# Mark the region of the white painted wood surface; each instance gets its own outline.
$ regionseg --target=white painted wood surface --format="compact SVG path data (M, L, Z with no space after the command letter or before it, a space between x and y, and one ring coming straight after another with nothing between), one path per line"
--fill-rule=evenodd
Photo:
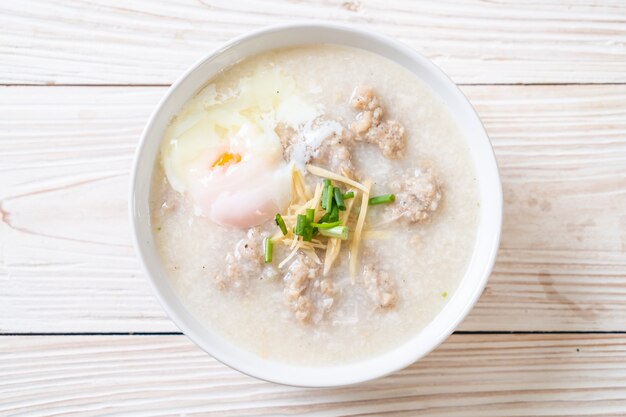
M0 2L0 416L180 415L431 416L523 416L626 415L626 337L622 334L584 334L590 331L626 333L626 3L620 0L521 2L516 1L302 0L192 1L25 0ZM132 249L126 215L128 173L137 139L147 118L166 88L186 67L226 39L267 24L288 22L297 19L311 19L353 24L397 37L432 59L460 83L471 84L463 87L488 129L501 167L505 199L505 219L500 254L488 287L461 329L467 332L496 331L500 334L456 334L424 360L387 378L354 387L331 390L307 390L273 385L248 378L214 361L180 335L142 336L131 333L176 332L149 290ZM518 331L554 334L510 334Z
M622 416L626 414L626 337L612 335L455 335L424 360L386 378L355 386L335 389L306 389L281 386L256 380L241 374L209 358L183 336L142 336L128 337L77 336L18 337L10 338L10 344L0 345L0 415L37 417L118 415L150 417L163 416L380 416L473 416L490 417L513 416Z
M155 301L134 258L126 216L128 174L136 142L146 118L166 88L154 87L6 87L0 90L0 152L3 170L0 180L0 201L4 222L0 224L2 271L0 278L0 329L6 332L176 331ZM500 254L487 291L461 329L465 330L534 331L626 330L626 255L626 86L467 86L464 90L476 107L492 139L501 169L505 199L505 220Z
M457 83L570 83L625 82L626 78L626 5L622 0L519 1L515 0L491 1L467 0L441 1L387 0L220 0L138 0L119 2L104 0L7 0L0 3L0 26L2 33L0 44L0 83L37 84L170 84L186 68L217 45L235 36L266 25L306 19L348 23L387 34L406 42L441 66Z

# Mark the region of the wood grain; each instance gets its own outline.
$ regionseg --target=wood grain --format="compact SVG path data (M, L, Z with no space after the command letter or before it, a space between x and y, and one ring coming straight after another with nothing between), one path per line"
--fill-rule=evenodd
M500 250L494 272L479 306L463 325L466 330L625 330L623 318L626 312L626 143L626 86L543 86L545 87L483 88L464 88L486 127L494 145L502 177L505 204L503 231Z
M202 352L183 336L150 336L0 337L0 415L32 417L117 415L150 417L175 415L196 416L370 416L379 415L402 416L590 416L617 416L626 414L626 340L625 336L595 335L454 335L428 357L404 370L377 381L339 389L305 389L282 386L259 381L229 369Z
M0 278L1 284L0 331L128 331L143 329L147 331L174 330L153 298L139 268L132 249L127 218L128 173L142 126L164 90L139 88L27 88L5 87L0 90L1 127L0 152L0 206L3 222L0 228Z
M431 59L449 73L457 83L593 83L626 82L626 3L618 0L593 1L589 0L540 2L457 0L441 2L418 2L410 0L297 0L216 1L212 0L140 0L120 3L103 0L24 0L0 2L0 84L170 84L190 65L218 45L240 34L268 25L306 19L350 24L389 35L408 44Z
M176 330L159 307L145 281L131 246L126 213L128 176L135 145L146 118L166 89L154 87L5 87L0 89L0 287L0 332L140 332ZM626 330L626 91L626 86L473 86L464 89L476 107L491 136L501 170L505 199L505 218L500 255L485 294L461 328L465 330L576 330Z

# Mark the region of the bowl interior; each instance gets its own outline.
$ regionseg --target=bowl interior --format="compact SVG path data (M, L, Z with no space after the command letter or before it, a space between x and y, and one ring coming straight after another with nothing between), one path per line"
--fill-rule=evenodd
M197 344L220 361L242 372L261 379L295 386L337 386L355 383L379 377L407 366L433 349L447 337L467 314L482 292L494 262L500 235L502 210L502 194L496 162L489 140L481 123L472 107L457 87L437 67L411 49L391 39L349 27L321 24L295 24L268 28L236 39L216 50L185 73L169 90L151 117L145 129L135 158L130 197L130 213L136 246L145 270L161 304L178 327ZM479 185L480 201L479 223L475 247L465 274L458 288L443 309L431 323L400 346L379 356L353 363L321 367L301 366L281 363L261 358L226 341L199 322L187 310L172 290L153 242L150 223L149 196L152 173L163 132L171 119L184 104L190 98L219 71L248 56L276 48L318 43L330 43L360 48L379 54L407 68L426 83L446 104L469 143Z

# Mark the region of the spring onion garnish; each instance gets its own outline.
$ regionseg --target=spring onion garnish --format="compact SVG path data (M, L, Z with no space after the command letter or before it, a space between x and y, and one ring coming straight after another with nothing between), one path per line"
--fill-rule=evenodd
M280 214L281 213L277 213L275 217L275 221L276 223L279 227L283 235L287 235L288 231L285 223L284 220Z
M339 220L338 209L337 205L333 205L333 207L331 211L327 211L318 221L317 223L320 224L324 223L335 222Z
M265 237L263 242L264 252L264 262L267 263L271 263L272 261L273 249L273 242L271 238L269 237Z
M297 216L295 229L294 232L297 235L302 236L304 233L306 226L306 224L307 220L305 215L299 214Z
M355 195L353 191L350 191L342 195L343 200L345 200L349 199L354 198Z
M343 199L343 195L338 187L334 187L333 191L335 203L339 210L345 211L346 207Z
M331 187L331 181L328 179L324 179L323 182L323 187L321 199L321 207L328 210L326 203L327 202L327 198L329 191L329 187Z
M302 237L304 241L311 241L313 234L313 229L312 222L309 221L306 215L299 214L297 217L295 229L294 233Z
M395 201L395 195L393 194L385 194L387 195L382 195L371 197L369 200L369 205L376 205L381 204L390 203Z
M306 216L307 220L309 223L313 223L314 221L315 210L310 208L309 208L307 209L306 210Z
M335 226L335 227L328 229L319 229L320 234L321 234L328 237L341 239L342 240L346 240L348 237L348 228L345 226Z
M325 197L325 201L323 206L327 211L331 211L333 209L334 205L334 189L336 188L331 185L329 185L327 189L327 193Z
M334 205L330 213L328 220L328 222L334 222L339 220L338 206Z
M307 220L307 227L305 235L303 236L303 240L309 241L311 240L313 235L317 234L318 232L317 228L314 228L312 225L314 221L315 211L315 209L308 208L305 215Z
M324 223L312 223L312 227L313 226L320 229L329 229L341 225L341 221L337 220L339 221Z
M328 212L327 212L319 219L317 223L325 223L329 222L330 214L332 213Z

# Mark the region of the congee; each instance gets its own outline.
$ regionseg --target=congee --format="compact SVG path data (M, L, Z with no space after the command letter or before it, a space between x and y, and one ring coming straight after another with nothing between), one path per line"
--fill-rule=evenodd
M156 244L173 288L191 313L209 329L235 345L264 358L306 365L321 365L360 360L397 347L428 324L454 294L473 252L479 210L478 189L467 141L443 102L427 85L402 66L370 52L331 44L273 50L242 61L215 76L176 114L164 134L151 188L151 223Z

